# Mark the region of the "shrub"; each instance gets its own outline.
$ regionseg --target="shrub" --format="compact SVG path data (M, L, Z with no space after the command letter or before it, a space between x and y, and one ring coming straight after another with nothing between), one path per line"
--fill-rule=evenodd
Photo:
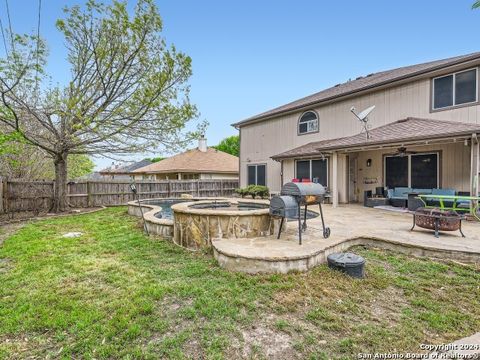
M235 189L235 192L241 196L243 198L247 195L246 190L246 188L239 188Z
M254 199L257 197L264 198L268 198L269 194L269 190L268 187L259 185L249 185L248 187L236 189L235 192L239 194L242 198L249 195L250 196Z

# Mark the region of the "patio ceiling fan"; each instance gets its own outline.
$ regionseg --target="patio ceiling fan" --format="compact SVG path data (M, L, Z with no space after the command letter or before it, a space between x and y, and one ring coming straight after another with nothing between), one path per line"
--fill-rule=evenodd
M402 146L398 148L396 154L395 152L394 156L403 157L411 154L415 154L418 152L414 151L408 151L407 148Z

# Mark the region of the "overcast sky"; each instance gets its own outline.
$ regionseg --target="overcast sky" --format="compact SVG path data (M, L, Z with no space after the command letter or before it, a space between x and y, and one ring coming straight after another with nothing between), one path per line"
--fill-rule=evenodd
M167 40L192 57L194 74L191 80L191 98L201 113L201 118L210 122L207 134L209 146L218 143L222 138L237 133L229 124L358 76L396 67L480 51L479 38L480 10L471 11L472 0L405 0L401 1L369 0L320 1L316 0L293 1L289 0L244 0L240 1L212 0L157 0L158 6L164 22L164 34ZM83 3L78 1L43 0L41 18L41 35L47 40L50 51L48 70L55 80L61 83L68 81L69 73L62 37L54 27L55 20L62 16L62 6ZM35 32L38 0L9 0L10 14L14 32ZM0 4L0 15L4 26L8 23L3 0ZM105 167L111 160L99 158L95 160L97 168ZM132 159L141 159L146 154L132 155ZM155 153L147 156L158 156L163 154ZM3 57L3 45L0 52Z

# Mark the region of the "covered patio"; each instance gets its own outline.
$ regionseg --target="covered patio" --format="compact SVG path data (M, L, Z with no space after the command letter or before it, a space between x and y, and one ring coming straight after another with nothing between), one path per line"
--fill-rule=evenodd
M331 193L333 208L342 203L359 203L364 201L365 194L374 194L388 198L387 190L396 188L417 189L428 191L435 189L447 189L457 195L479 196L479 152L480 125L468 123L412 118L407 118L352 136L309 143L274 156L271 158L282 163L282 184L293 179L319 182L328 187Z
M286 232L282 232L280 239L276 239L276 234L270 236L251 239L213 239L212 243L215 256L221 266L232 271L241 271L249 273L270 272L285 273L291 271L306 271L318 265L326 262L326 257L331 253L344 251L355 245L363 245L392 250L415 256L425 256L459 262L480 264L480 223L472 221L464 221L463 230L466 237L462 238L459 232L442 232L439 238L435 238L432 231L416 228L412 232L412 214L399 213L367 208L352 204L338 206L328 205L324 206L325 223L331 228L331 235L327 240L322 237L322 225L320 217L307 220L308 228L302 237L304 242L299 246L296 222L288 222Z

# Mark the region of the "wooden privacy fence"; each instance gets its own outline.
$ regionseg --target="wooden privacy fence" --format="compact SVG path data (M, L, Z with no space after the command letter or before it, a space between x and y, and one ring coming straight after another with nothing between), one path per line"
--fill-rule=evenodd
M239 187L238 179L229 179L209 180L204 179L200 180L169 180L161 181L141 180L135 182L140 199L155 198L176 198L183 194L189 194L196 197L227 197L233 195L235 189ZM38 213L47 211L52 207L54 192L54 181L46 181L5 180L0 179L0 213L31 211ZM74 207L89 207L115 205L121 205L136 199L129 188L131 181L100 180L90 181L69 182L67 191L70 205Z

